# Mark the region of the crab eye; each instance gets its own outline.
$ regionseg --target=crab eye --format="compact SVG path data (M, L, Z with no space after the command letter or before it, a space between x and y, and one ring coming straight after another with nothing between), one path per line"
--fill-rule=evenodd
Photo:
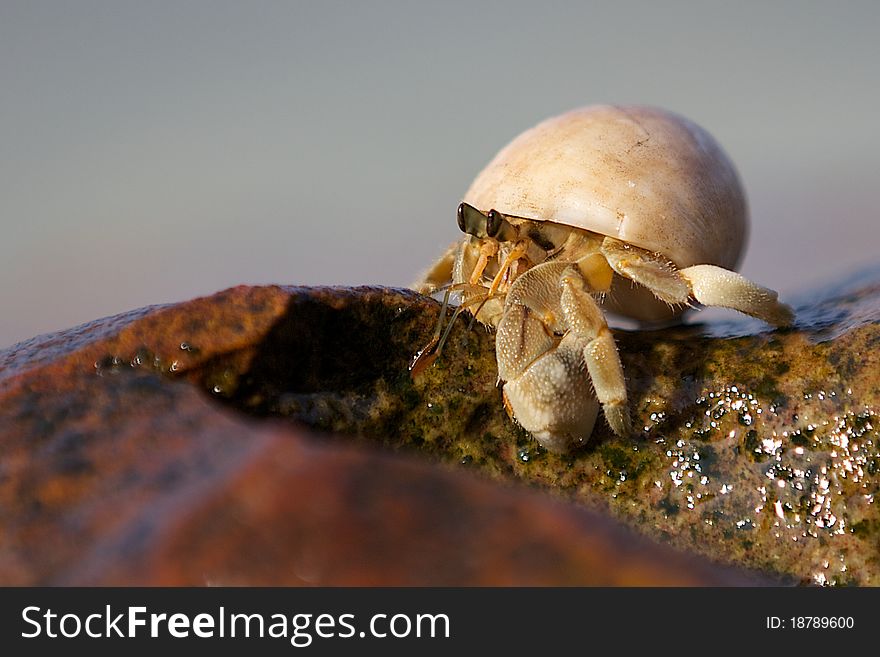
M457 221L459 229L463 232L467 232L466 228L465 211L465 204L461 203L457 209Z
M481 238L486 236L486 216L472 206L466 203L462 203L458 206L457 215L458 225L461 231L470 235Z
M486 229L487 235L502 242L515 241L518 236L518 231L507 219L503 214L492 208L487 214Z
M487 225L486 232L489 237L495 237L498 233L502 225L503 219L502 215L494 209L489 211L487 219Z
M465 233L481 239L488 237L504 242L517 240L518 229L513 226L503 214L493 209L484 214L474 207L463 202L458 206L457 215L458 225L461 231Z

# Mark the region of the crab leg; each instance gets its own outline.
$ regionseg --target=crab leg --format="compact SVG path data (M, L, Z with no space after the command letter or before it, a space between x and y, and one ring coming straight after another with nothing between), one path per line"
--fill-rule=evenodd
M611 238L605 238L600 250L616 273L647 288L659 299L671 305L689 305L692 299L704 305L731 308L776 326L785 326L792 323L793 315L791 308L778 301L776 292L758 285L735 272L713 265L697 265L679 270L670 260L660 255Z
M597 397L602 405L605 417L615 434L625 438L631 430L624 375L614 340L601 309L589 293L586 282L576 269L572 268L565 271L559 282L562 286L561 305L570 334L576 336L583 345L583 356Z
M789 306L778 301L776 292L758 285L735 272L711 265L697 265L680 270L679 274L687 281L693 297L699 302L705 305L731 308L760 319L773 326L790 326L794 319L793 311Z
M423 274L419 280L412 284L411 288L422 294L429 295L436 291L440 288L452 282L453 274L453 268L461 247L460 242L456 241L450 245L439 259L435 261L431 267Z
M515 281L508 293L503 316L498 326L496 345L500 378L505 381L504 392L508 408L517 420L543 444L556 451L562 451L574 441L587 439L592 429L598 408L589 392L590 382L613 430L620 435L628 435L629 425L625 387L622 369L613 339L600 309L589 293L589 285L576 265L563 262L548 262L531 268Z

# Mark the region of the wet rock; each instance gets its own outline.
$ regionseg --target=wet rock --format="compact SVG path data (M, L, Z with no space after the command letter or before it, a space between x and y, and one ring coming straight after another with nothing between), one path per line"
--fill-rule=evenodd
M0 576L3 585L64 584L608 584L739 584L764 582L750 573L721 568L638 537L607 517L526 490L486 482L464 468L449 468L328 435L316 436L283 420L259 418L296 408L300 397L310 398L309 414L288 416L362 431L368 437L420 404L405 369L408 345L419 340L437 305L410 293L376 289L314 290L271 288L238 288L179 305L138 311L24 343L0 354ZM290 354L271 353L286 341L294 341ZM386 442L401 444L396 432ZM402 384L409 397L399 399Z
M637 430L623 441L599 425L589 443L563 457L546 452L505 416L496 382L492 334L459 318L439 359L414 378L407 369L413 355L431 339L441 305L408 291L373 288L237 288L210 298L98 322L89 328L36 339L0 354L0 412L15 419L0 430L0 512L5 530L0 536L0 580L26 582L270 582L286 572L284 583L635 583L736 581L744 572L705 567L706 559L805 583L880 584L880 519L874 499L878 485L877 413L880 391L880 270L799 303L797 328L773 332L748 321L726 321L645 332L616 330ZM613 516L644 536L621 538ZM681 554L701 554L704 560L683 563ZM671 559L658 541L680 550ZM540 491L509 487L518 480Z
M336 352L326 385L321 366L296 353L309 349L296 342L313 311L315 295L332 294L313 290L308 298L291 301L313 310L288 313L267 338L226 401L247 414L291 418L315 428L380 441L386 448L415 451L500 480L520 480L613 515L654 539L728 563L760 569L804 583L880 584L880 525L875 503L880 459L877 440L878 395L880 395L880 271L868 272L798 304L798 323L794 330L771 331L753 320L726 320L703 326L702 323L655 331L616 331L638 432L621 441L602 424L587 445L565 456L550 455L514 425L501 410L491 334L460 319L440 359L415 378L407 377L405 365L430 338L440 306L403 296L397 305L361 293L359 301L341 302L350 293L335 292L337 305L317 313L318 323L307 342L313 354ZM214 367L230 368L221 360L203 370L209 381Z

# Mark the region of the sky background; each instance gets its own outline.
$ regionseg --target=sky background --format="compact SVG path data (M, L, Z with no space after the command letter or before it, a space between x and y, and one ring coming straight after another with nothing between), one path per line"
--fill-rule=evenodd
M750 197L752 240L741 271L764 285L795 296L878 260L880 165L879 2L442 2L128 2L0 1L0 346L144 305L185 300L239 284L410 284L457 235L455 208L474 175L509 139L542 119L582 105L604 102L653 104L687 115L714 134L735 161Z

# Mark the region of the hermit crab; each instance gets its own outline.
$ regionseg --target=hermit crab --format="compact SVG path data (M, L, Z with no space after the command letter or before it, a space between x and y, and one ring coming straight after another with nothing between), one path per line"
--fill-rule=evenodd
M631 429L624 372L602 308L644 322L671 321L696 304L731 308L780 327L792 322L792 310L777 300L777 294L735 273L747 237L748 217L744 192L731 161L711 135L691 121L666 110L640 106L589 106L546 120L515 138L477 175L458 209L458 225L465 235L444 254L415 287L423 293L454 292L460 300L459 312L466 309L480 322L495 329L498 376L507 413L550 451L564 452L591 435L600 407L613 432L624 438ZM435 340L414 361L416 368L425 366L443 340Z

